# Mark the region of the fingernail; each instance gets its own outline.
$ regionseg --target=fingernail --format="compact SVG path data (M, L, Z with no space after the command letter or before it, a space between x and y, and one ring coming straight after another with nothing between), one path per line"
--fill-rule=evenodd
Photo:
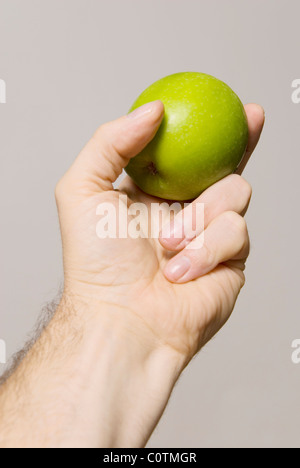
M177 281L185 275L189 270L191 266L191 262L190 258L186 257L180 257L170 261L165 270L165 273L168 278L172 281Z
M127 115L128 118L132 119L136 119L141 117L147 114L151 113L154 107L155 101L146 104L136 109L132 112Z

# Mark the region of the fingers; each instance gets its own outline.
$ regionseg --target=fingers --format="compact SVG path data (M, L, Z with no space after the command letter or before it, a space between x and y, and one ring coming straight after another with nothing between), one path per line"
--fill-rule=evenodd
M174 251L182 250L193 238L197 236L217 217L224 212L229 211L233 211L239 214L244 215L249 204L252 192L250 184L240 176L233 174L223 179L209 188L187 207L175 216L174 220L168 225L163 228L160 237L160 242L164 248ZM203 222L199 222L199 218L204 215Z
M92 138L82 151L64 178L64 189L72 188L75 192L100 191L111 190L115 181L132 157L136 156L154 137L162 121L164 114L164 107L162 101L154 101L139 108L130 114L100 127Z
M263 108L256 104L247 104L245 110L247 115L249 130L249 139L246 153L236 173L225 178L209 188L189 206L177 215L173 221L163 229L160 238L161 245L169 250L177 251L182 249L186 245L196 236L200 234L205 227L217 216L226 211L234 211L243 215L245 214L250 201L252 191L250 185L240 176L257 144L263 128L265 118ZM202 203L204 207L204 223L197 222L197 211L201 212L201 205L198 210L197 208Z
M237 174L241 175L245 168L259 140L264 124L265 120L265 116L264 109L260 105L254 104L249 104L245 106L245 110L247 115L249 131L249 135L248 146L245 155L236 172Z
M164 273L167 279L172 282L179 283L184 283L190 281L206 274L215 269L219 264L232 260L241 260L246 259L249 253L249 237L246 223L243 217L232 211L228 211L223 213L213 220L201 236L194 239L190 244L167 263Z

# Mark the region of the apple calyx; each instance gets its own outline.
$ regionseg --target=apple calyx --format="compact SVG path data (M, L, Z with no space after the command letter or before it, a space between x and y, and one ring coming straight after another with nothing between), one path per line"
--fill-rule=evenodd
M158 171L154 163L152 161L147 167L147 168L151 175L155 175L154 176L158 174Z

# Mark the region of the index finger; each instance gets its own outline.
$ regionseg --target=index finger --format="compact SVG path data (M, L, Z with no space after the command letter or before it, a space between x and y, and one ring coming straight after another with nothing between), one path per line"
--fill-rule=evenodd
M245 109L248 121L249 133L249 137L247 149L245 155L240 164L235 172L236 174L241 175L243 172L259 140L264 124L265 120L265 116L264 109L260 105L256 104L245 104Z

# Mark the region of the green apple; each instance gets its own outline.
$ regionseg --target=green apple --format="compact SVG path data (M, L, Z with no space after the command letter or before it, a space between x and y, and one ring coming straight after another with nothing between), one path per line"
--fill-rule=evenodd
M131 111L146 103L157 100L161 100L165 107L165 117L154 139L141 153L131 160L127 167L126 171L140 188L147 193L165 199L182 201L193 199L215 182L235 171L244 155L246 150L248 139L248 129L247 118L241 101L231 88L221 81L207 74L187 72L168 76L154 83L141 94L132 106Z

